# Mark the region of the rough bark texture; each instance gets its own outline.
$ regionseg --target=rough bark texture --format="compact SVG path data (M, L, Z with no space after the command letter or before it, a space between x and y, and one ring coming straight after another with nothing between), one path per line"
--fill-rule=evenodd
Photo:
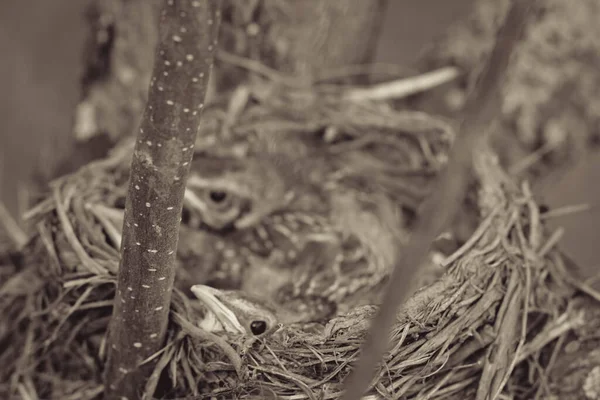
M152 371L153 362L143 364L146 359L159 350L164 343L175 270L176 251L184 193L198 127L204 104L207 85L215 51L220 17L220 0L165 0L159 30L160 38L150 85L149 97L139 131L133 155L123 230L122 251L114 309L109 332L109 354L106 371L106 399L140 399L147 378Z
M359 400L367 390L375 368L382 358L389 344L389 333L397 316L398 309L415 288L413 282L417 272L425 263L433 242L449 224L461 207L467 195L472 176L473 164L482 151L486 131L493 123L498 115L500 91L513 50L518 44L529 15L532 1L514 0L505 22L497 33L497 40L490 57L485 64L480 79L467 101L464 118L458 130L458 136L449 155L448 165L438 178L435 188L421 208L421 212L412 232L410 240L398 253L396 265L390 278L380 310L370 329L360 357L345 386L344 400Z

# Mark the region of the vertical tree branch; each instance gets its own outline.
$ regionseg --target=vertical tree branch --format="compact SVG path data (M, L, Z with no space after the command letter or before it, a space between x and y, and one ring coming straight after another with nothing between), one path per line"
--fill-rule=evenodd
M212 68L220 19L220 0L164 0L160 16L159 39L147 102L133 154L123 230L122 253L112 320L110 325L108 343L108 356L105 379L107 399L139 399L147 378L152 370L152 363L143 364L144 360L160 349L164 343L175 271L175 261L179 227L185 187L210 72Z
M480 149L478 144L486 130L497 116L500 109L500 87L512 53L522 35L533 1L529 0L513 0L512 5L503 25L498 32L496 43L478 82L468 99L457 139L454 143L446 169L438 178L438 183L428 200L424 203L409 243L400 252L378 315L374 321L355 369L348 379L342 400L359 400L367 388L377 364L381 359L389 344L389 333L395 319L398 308L412 292L414 277L425 261L433 241L449 223L459 209L466 195L471 175L474 154Z

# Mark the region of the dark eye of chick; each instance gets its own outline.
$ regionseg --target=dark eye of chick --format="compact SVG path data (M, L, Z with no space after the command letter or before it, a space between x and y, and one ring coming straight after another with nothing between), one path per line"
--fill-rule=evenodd
M267 328L267 324L265 321L261 320L255 320L257 321L252 321L250 325L250 329L253 335L258 336L259 336L266 332Z
M222 191L211 191L209 194L210 199L214 202L216 203L220 203L227 199L227 193Z

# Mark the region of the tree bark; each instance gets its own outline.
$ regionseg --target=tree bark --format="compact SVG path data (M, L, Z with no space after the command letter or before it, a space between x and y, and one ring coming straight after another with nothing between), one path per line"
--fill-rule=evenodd
M125 212L120 266L112 319L109 330L106 377L106 399L137 399L142 397L146 379L150 376L154 362L144 362L162 347L165 338L174 279L176 254L184 193L198 127L204 106L205 96L217 42L217 34L220 21L220 0L164 0L159 29L160 39L155 59L148 100L135 145Z

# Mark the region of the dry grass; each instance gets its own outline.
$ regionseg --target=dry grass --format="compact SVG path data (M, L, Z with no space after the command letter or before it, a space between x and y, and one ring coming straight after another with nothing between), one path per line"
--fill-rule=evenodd
M471 398L511 394L518 398L536 398L547 393L545 371L566 332L583 322L581 316L570 312L569 301L573 291L564 281L554 236L545 232L537 207L526 185L520 187L508 179L491 155L483 155L478 170L477 198L481 217L479 226L467 243L444 261L445 275L418 291L399 315L393 333L394 344L372 385L373 396L428 399ZM27 214L37 231L23 252L24 264L8 273L0 290L0 348L0 394L1 398L46 399L93 399L101 398L105 335L111 310L118 256L118 209L125 194L131 145L126 142L104 160L90 164L76 173L54 182L47 198ZM445 155L453 137L452 128L443 120L412 111L395 111L380 102L347 99L342 89L332 86L301 88L265 80L239 89L229 102L217 103L208 110L196 151L217 151L223 139L242 153L253 136L279 134L308 140L330 152L336 179L363 177L367 183L381 185L408 210L414 210L427 192L422 188L445 162ZM195 313L183 293L174 291L168 342L159 354L156 370L146 389L150 392L158 386L161 398L199 398L215 396L230 398L276 397L287 399L331 399L339 397L343 380L356 357L376 306L365 306L331 320L325 327L285 327L258 344L211 336L195 326Z

